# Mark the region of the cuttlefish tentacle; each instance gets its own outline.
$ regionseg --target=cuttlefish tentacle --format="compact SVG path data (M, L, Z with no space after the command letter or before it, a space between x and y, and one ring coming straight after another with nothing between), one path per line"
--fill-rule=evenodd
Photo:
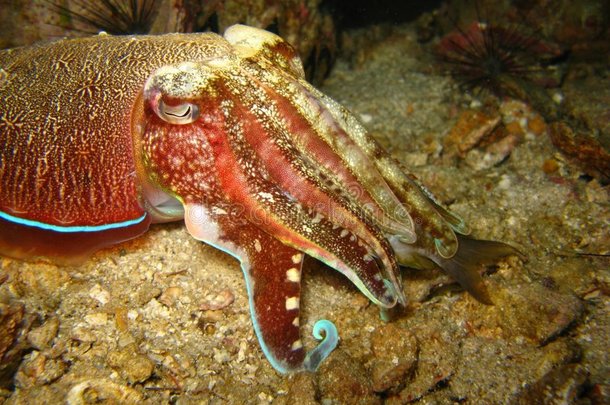
M294 171L295 156L285 156L286 150L277 146L287 139L281 137L281 129L275 126L271 105L261 103L259 108L268 111L261 117L252 112L258 106L246 94L257 90L246 87L241 74L221 71L218 63L213 74L207 72L208 67L201 65L183 65L165 68L148 81L144 94L155 112L161 104L190 105L195 103L202 116L193 126L206 137L213 151L217 173L226 174L221 177L222 188L229 199L243 207L251 220L280 240L325 262L347 276L374 302L385 307L394 306L397 300L405 302L404 294L399 283L395 282L398 270L393 251L384 236L354 208L331 193L324 193L324 186L308 175L306 166L297 166L298 172ZM195 78L209 78L200 87L192 88ZM146 133L155 133L154 128L147 128ZM185 193L181 190L173 192L179 196ZM184 80L192 74L193 80Z
M245 122L255 121L264 123L266 127L246 133L265 134L270 132L275 139L261 141L253 146L271 171L281 165L280 173L273 173L283 188L290 190L301 202L316 202L316 207L324 215L332 215L333 219L374 247L387 272L389 279L399 293L399 302L405 304L400 277L393 259L393 253L386 243L385 237L377 232L372 239L358 227L358 223L372 221L373 227L368 227L370 233L378 228L387 232L400 234L406 241L414 242L413 224L410 217L370 159L347 135L341 128L333 124L332 115L323 105L316 102L299 69L292 69L293 75L280 75L277 64L296 66L295 59L285 43L272 35L265 36L264 41L257 41L257 52L252 52L252 36L239 36L227 34L228 38L236 47L237 51L244 48L238 77L247 79L233 85L234 91L254 118ZM346 204L350 212L360 211L357 223L344 213ZM267 152L272 148L282 149L269 160L260 155ZM304 183L294 185L294 179L309 179L309 188ZM298 166L299 173L285 173L290 166ZM343 204L338 205L331 200L338 197ZM251 143L256 143L261 136L257 136ZM319 179L325 179L327 183L321 183Z
M271 90L268 83L253 79L261 89L266 91L265 95L280 111L286 131L286 136L302 158L302 162L309 162L317 177L326 179L333 192L350 201L368 214L369 218L384 231L403 235L404 239L413 243L416 239L411 218L394 194L368 156L356 145L349 138L342 129L333 125L330 121L330 114L325 107L315 100L306 88L301 88L300 95L294 94L295 98L305 97L302 103L292 101L293 98ZM258 71L261 76L272 69L263 67ZM280 87L285 90L291 86L288 81Z
M447 273L478 300L487 304L492 303L484 283L479 273L481 265L494 263L500 258L510 255L523 255L511 246L497 242L471 239L466 236L470 231L464 221L456 214L442 207L428 191L406 173L396 161L371 138L358 135L366 132L360 123L346 110L324 94L318 92L318 97L323 104L328 105L336 121L369 155L374 157L375 165L400 201L411 213L418 238L415 243L410 243L398 234L388 234L387 236L394 250L399 263L406 267L427 268L438 267Z
M338 335L335 326L327 320L320 320L315 323L313 332L315 337L322 340L319 345L310 352L306 352L299 329L300 323L301 274L304 255L298 250L284 244L248 221L207 209L200 204L187 202L185 219L189 232L196 238L223 250L231 254L239 260L245 277L254 329L265 355L277 370L284 373L302 370L315 371L319 365L338 344ZM322 339L321 330L325 335Z
M290 105L298 114L281 114L300 153L319 165L325 175L341 185L357 184L365 187L365 192L351 196L361 207L365 207L372 218L386 235L402 265L425 268L440 267L456 280L481 302L491 302L479 272L480 265L492 263L501 257L519 253L511 247L501 243L476 240L464 237L471 231L461 217L441 206L428 191L370 137L362 126L349 111L313 87L302 78L301 69L286 69L285 66L295 66L295 58L280 38L270 34L258 36L254 47L250 30L236 26L227 38L242 56L244 69L262 89L280 86L281 92L269 92L268 97L280 106ZM280 65L293 74L278 76L275 71Z
M248 286L253 321L257 335L265 353L274 367L283 372L294 371L301 369L314 370L336 345L338 333L329 321L319 321L314 328L314 336L320 336L321 330L325 332L325 340L308 354L303 347L298 328L300 297L301 265L304 252L332 263L335 268L342 269L372 300L385 307L390 307L396 304L396 291L383 280L381 271L368 246L344 235L342 229L324 218L313 219L318 213L309 213L274 184L265 179L269 176L262 167L253 164L246 169L240 164L246 156L253 156L249 145L236 134L241 128L234 123L227 124L227 115L209 105L200 105L201 122L196 125L178 125L169 128L164 124L165 112L159 111L163 119L158 118L156 110L163 104L158 98L158 89L151 85L145 93L149 107L146 129L142 134L146 167L154 182L167 193L183 201L187 228L194 237L228 252L240 260ZM188 166L190 178L168 169L176 165ZM182 111L181 117L188 122L187 108L181 109L174 105L169 112ZM181 120L176 115L171 120Z
M235 163L251 156L253 152L246 140L235 137L229 137L231 144L227 143L220 147L221 139L215 139L218 154L223 156L223 161L218 162L218 170L222 173L243 173L243 182L233 177L224 179L223 188L233 201L239 202L260 227L275 235L279 239L327 263L347 276L374 302L386 308L395 305L399 292L387 286L383 279L383 269L374 256L378 252L360 238L329 217L324 216L303 204L299 200L268 178L272 176L259 165L253 165L249 171L238 172L240 166ZM230 132L233 125L228 125L224 128ZM229 120L233 114L229 113L224 119ZM235 158L234 162L228 161L231 157ZM221 147L227 148L220 152ZM388 260L395 259L388 256Z
M253 35L247 27L233 27L226 31L225 36L242 56L242 67L252 80L266 91L266 97L277 105L293 143L303 157L307 157L316 163L320 173L333 183L337 192L350 191L349 198L353 199L364 209L370 212L379 226L390 233L401 234L406 241L414 242L416 238L411 217L391 190L375 167L371 157L366 155L334 121L332 112L318 101L319 93L306 82L301 68L293 67L300 63L295 51L279 37L268 33L262 37ZM292 75L278 75L278 70L292 65ZM253 45L257 46L253 52Z
M445 258L453 256L458 251L458 242L453 227L466 231L466 227L458 216L443 209L437 204L432 201L430 193L425 193L413 179L406 175L398 163L373 139L369 136L364 128L346 109L324 94L311 87L311 91L320 102L327 107L336 125L340 126L343 130L370 158L394 194L411 215L415 224L416 234L420 237L419 231L423 228L432 234L439 254ZM402 242L407 243L414 242L401 236ZM451 222L447 222L446 218L451 219Z
M307 159L301 159L302 155L294 145L289 131L277 117L296 115L296 112L287 111L287 106L279 106L271 101L266 94L256 90L264 87L259 84L254 88L235 89L237 94L246 94L239 100L234 99L234 105L230 115L226 117L227 121L233 120L235 116L243 117L240 121L244 140L258 157L274 183L305 207L315 212L318 220L326 219L334 224L340 237L364 243L372 249L372 253L382 265L382 269L392 283L401 303L406 302L403 294L393 250L379 229L369 220L369 216L353 201L337 193L319 180L319 175L313 162ZM265 105L265 108L256 108L257 105ZM230 99L229 95L225 94L225 99ZM278 114L281 108L282 114Z

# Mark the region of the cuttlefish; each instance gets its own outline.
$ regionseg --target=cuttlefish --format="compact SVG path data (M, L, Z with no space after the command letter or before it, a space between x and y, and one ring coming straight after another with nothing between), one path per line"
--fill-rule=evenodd
M305 255L315 257L344 275L381 309L407 304L398 267L442 268L483 304L491 302L479 272L480 265L516 252L506 244L469 238L467 227L459 217L442 207L426 190L374 141L357 119L345 108L310 85L304 77L302 64L293 48L278 36L259 29L235 24L221 36L212 33L135 36L98 35L0 51L0 254L28 260L48 260L64 263L79 260L95 250L142 235L151 223L183 220L192 237L223 250L239 260L245 276L253 324L263 352L278 371L316 370L338 343L336 327L327 319L316 322L313 333L322 342L308 352L301 339L299 314L302 267Z

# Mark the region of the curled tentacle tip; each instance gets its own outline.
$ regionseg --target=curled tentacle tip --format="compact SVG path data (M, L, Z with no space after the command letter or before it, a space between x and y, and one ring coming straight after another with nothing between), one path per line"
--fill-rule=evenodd
M407 227L403 227L398 234L399 237L402 242L408 244L412 244L416 242L417 240L417 235L414 229L414 227L412 221L407 229Z
M398 240L399 238L400 242L407 244L412 244L416 242L417 240L417 235L414 233L407 234L403 233L402 233L398 235Z
M327 320L323 319L316 322L313 328L313 335L317 340L322 340L318 346L307 354L304 364L305 369L309 371L316 371L322 361L324 361L336 347L339 339L337 330L334 324Z
M444 258L450 258L454 253L455 255L455 251L448 246L441 240L437 238L434 238L435 247L436 247L438 253Z

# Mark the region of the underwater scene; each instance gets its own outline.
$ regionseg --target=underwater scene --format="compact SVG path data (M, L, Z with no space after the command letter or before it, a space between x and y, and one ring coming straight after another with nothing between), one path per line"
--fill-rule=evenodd
M134 404L610 404L610 5L609 1L483 0L390 1L341 0L0 0L0 404Z

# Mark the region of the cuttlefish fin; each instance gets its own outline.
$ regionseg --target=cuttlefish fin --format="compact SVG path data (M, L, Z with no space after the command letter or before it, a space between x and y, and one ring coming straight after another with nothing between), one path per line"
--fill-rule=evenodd
M514 255L524 258L523 254L513 247L507 244L499 242L486 240L479 240L457 234L459 247L455 255L448 259L435 260L441 268L475 298L479 301L492 306L493 302L490 297L480 272L483 265L488 265L493 264L503 257Z
M286 245L248 221L243 219L232 219L230 214L216 215L201 205L189 204L186 209L185 221L189 232L196 238L221 249L234 256L240 261L246 282L253 325L264 354L275 369L282 373L292 372L301 370L314 371L338 344L338 335L335 326L327 320L318 320L313 329L314 337L322 341L316 348L307 352L301 339L300 330L300 317L301 273L304 256L302 252Z

